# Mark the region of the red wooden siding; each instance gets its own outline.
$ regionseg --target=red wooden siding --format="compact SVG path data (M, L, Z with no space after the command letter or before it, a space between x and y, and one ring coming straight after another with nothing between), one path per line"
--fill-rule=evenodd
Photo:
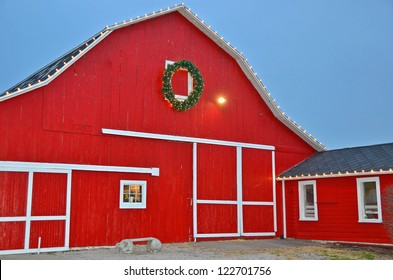
M269 232L274 232L273 213L273 206L264 206L248 205L244 205L243 208L243 231L246 233L253 233L260 232L264 233Z
M243 187L242 196L244 201L273 201L273 190L272 183L273 185L272 170L272 152L270 151L251 149L244 148L242 151L242 183Z
M25 226L25 222L0 222L0 250L9 250L22 249L24 248Z
M209 233L213 234L220 233L235 233L238 231L237 220L237 205L218 205L206 204L198 205L198 226L198 233Z
M0 217L9 217L24 216L26 215L27 193L27 188L28 174L20 172L0 172ZM24 249L25 221L19 222L0 222L0 250Z
M26 214L27 195L28 179L28 173L18 172L0 172L0 217L6 217L25 216Z
M64 247L65 243L65 220L59 221L32 221L30 227L30 233L29 248L31 249L38 248L39 238L41 238L40 248L60 247Z
M33 182L32 212L31 212L32 216L53 216L66 215L66 202L67 180L67 174L41 173L34 173Z
M208 145L198 144L197 152L198 151L197 157L198 161L197 170L198 189L197 194L197 199L218 200L236 200L237 198L236 158L236 147L229 147L213 145Z
M318 221L299 221L298 185L297 181L288 181L285 183L286 189L287 221L288 237L304 239L334 240L341 241L384 243L393 243L393 216L389 211L393 203L384 198L384 194L388 190L393 188L393 175L381 175L380 182L382 202L382 213L383 223L358 223L358 216L357 191L356 177L345 177L325 179L318 179L316 183L317 198L318 204Z

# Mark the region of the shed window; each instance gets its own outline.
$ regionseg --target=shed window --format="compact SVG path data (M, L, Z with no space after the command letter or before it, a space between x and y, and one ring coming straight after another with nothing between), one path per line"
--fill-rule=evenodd
M358 178L357 181L358 208L359 218L359 222L374 222L378 223L382 222L382 217L380 195L380 186L378 177L371 177L369 178Z
M183 101L187 99L189 94L192 92L193 88L193 79L190 73L189 73L185 70L180 70L176 72L172 78L172 86L175 94L175 98L180 101ZM166 60L165 61L165 69L170 65L175 63L174 61ZM184 90L182 89L186 89L186 93Z
M304 220L317 221L318 219L317 203L316 188L316 181L303 181L299 182L299 208L300 220Z
M121 180L120 185L120 208L123 209L134 209L132 208L145 209L146 207L146 185L147 187L146 181L137 181Z

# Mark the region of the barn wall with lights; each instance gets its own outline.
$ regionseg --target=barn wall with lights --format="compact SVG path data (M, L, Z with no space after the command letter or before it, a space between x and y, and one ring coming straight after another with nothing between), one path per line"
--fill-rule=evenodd
M296 128L291 128L276 116L282 115L278 108L273 112L241 65L226 51L181 14L175 11L164 15L151 18L123 28L114 28L95 37L68 59L54 66L47 78L49 82L41 81L27 85L28 92L20 88L6 95L0 105L0 134L8 137L0 137L0 174L5 187L1 189L0 227L4 233L1 250L11 250L57 247L61 248L112 245L125 238L153 236L164 242L179 242L193 240L197 237L276 237L283 234L281 189L275 189L275 176L316 152L316 148L309 143L318 143ZM166 61L185 60L192 62L202 75L204 85L203 92L196 104L182 112L177 111L163 96L162 87ZM119 207L120 181L147 182L146 208L126 209ZM173 80L174 88L181 90L185 76L181 75ZM31 165L30 163L54 163L63 165ZM9 162L23 162L23 168ZM62 198L54 198L60 193Z
M389 171L381 172L374 172L364 175L360 172L354 173L329 175L332 177L320 175L316 177L308 176L297 179L292 178L278 183L280 185L284 184L285 188L286 212L286 225L287 237L292 238L318 240L324 240L368 243L393 244L393 174L389 174ZM371 218L370 220L363 220L359 213L359 205L357 184L359 180L378 180L380 187L380 198L381 208L380 217ZM314 182L316 193L317 219L302 219L300 211L299 186L302 182Z

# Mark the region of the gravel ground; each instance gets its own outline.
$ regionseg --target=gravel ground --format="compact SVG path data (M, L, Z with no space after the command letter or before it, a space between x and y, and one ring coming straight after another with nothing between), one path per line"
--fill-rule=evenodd
M191 260L222 259L253 260L309 260L362 259L393 260L393 248L388 248L341 245L308 241L285 239L287 240L270 239L272 240L243 240L217 241L189 243L164 244L161 252L149 253L146 250L146 245L135 245L133 254L127 254L120 252L115 248L95 248L80 250L73 250L65 252L12 255L0 256L1 260L16 260L14 259L27 260L33 259L42 260L118 260Z

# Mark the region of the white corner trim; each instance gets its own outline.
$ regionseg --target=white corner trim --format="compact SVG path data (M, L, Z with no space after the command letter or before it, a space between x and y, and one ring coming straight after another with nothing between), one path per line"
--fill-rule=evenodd
M283 223L283 237L286 238L287 238L287 232L286 215L286 202L285 185L285 181L282 181L282 207L283 215L282 213Z
M276 186L276 182L274 179L276 175L275 174L275 168L276 170L275 163L275 151L272 151L272 184L273 202L273 208L274 226L274 232L277 232L277 203Z
M103 128L102 131L103 134L122 136L134 137L150 139L163 140L183 142L192 143L206 144L227 146L238 147L259 149L266 150L273 150L276 148L273 146L238 142L200 138L181 136L162 134L149 133L133 131L120 130Z

